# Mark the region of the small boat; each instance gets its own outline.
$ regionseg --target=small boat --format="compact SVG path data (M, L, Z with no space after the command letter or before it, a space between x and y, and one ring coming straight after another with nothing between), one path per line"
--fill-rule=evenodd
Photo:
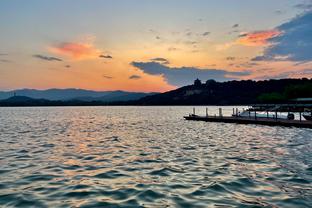
M259 118L267 118L276 119L275 116L275 114L263 112L258 112L260 113L256 113L256 117ZM254 118L255 116L255 112L251 112L251 111L246 110L242 112L240 112L238 113L238 117L247 117ZM277 115L277 119L294 120L294 114L290 113L287 115L279 114ZM232 116L235 117L234 113Z
M303 116L306 120L311 121L312 121L312 112L310 113L311 112L306 112L302 114L304 115Z

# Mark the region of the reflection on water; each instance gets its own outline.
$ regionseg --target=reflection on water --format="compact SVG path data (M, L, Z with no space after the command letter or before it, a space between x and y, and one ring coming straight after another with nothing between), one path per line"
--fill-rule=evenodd
M43 207L102 207L106 206L133 207L282 207L311 207L312 201L312 131L307 129L199 122L186 121L181 118L190 111L191 107L85 107L49 108L0 108L0 206ZM209 107L210 111L217 114L217 107ZM226 112L231 113L232 109L230 106Z

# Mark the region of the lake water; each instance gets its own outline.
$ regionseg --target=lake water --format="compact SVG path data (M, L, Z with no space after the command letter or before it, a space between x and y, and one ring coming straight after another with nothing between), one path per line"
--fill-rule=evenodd
M312 130L307 129L185 121L182 117L191 112L192 107L44 107L40 108L0 108L0 207L9 207L292 207L312 207ZM217 107L209 107L210 113L217 113ZM232 108L228 107L224 114L231 114ZM197 107L204 114L204 107Z

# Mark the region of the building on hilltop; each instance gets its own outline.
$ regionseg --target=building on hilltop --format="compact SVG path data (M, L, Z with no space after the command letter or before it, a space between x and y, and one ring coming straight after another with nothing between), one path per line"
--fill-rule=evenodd
M194 86L201 86L202 84L201 80L200 80L197 78L194 82Z

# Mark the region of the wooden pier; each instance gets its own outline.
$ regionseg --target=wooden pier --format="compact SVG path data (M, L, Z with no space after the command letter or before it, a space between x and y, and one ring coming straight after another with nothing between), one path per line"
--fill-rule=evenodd
M199 121L214 122L230 123L245 124L255 124L259 125L278 126L292 127L307 128L311 128L312 130L312 122L310 121L289 120L283 119L263 118L259 118L255 119L255 118L235 117L231 117L207 116L203 116L192 115L183 117L187 120Z
M255 105L253 107L246 110L248 112L254 112L254 116L244 117L246 116L240 116L237 107L235 110L233 107L233 115L231 116L223 116L221 107L220 109L219 107L219 115L216 115L212 116L208 115L208 110L206 107L206 115L204 116L200 116L195 114L195 108L193 108L193 113L188 116L183 116L187 120L197 121L214 122L228 123L247 124L254 124L259 125L276 126L293 127L304 128L308 128L312 129L312 121L304 120L301 117L301 111L299 111L300 115L300 119L299 120L279 118L278 119L277 112L286 112L281 110L280 111L275 108L274 109L274 113L273 117L270 117L268 113L269 112L266 108L267 117L257 117L257 110L260 111L259 109L255 109ZM290 112L298 112L297 110L293 110ZM261 111L263 110L262 108Z

